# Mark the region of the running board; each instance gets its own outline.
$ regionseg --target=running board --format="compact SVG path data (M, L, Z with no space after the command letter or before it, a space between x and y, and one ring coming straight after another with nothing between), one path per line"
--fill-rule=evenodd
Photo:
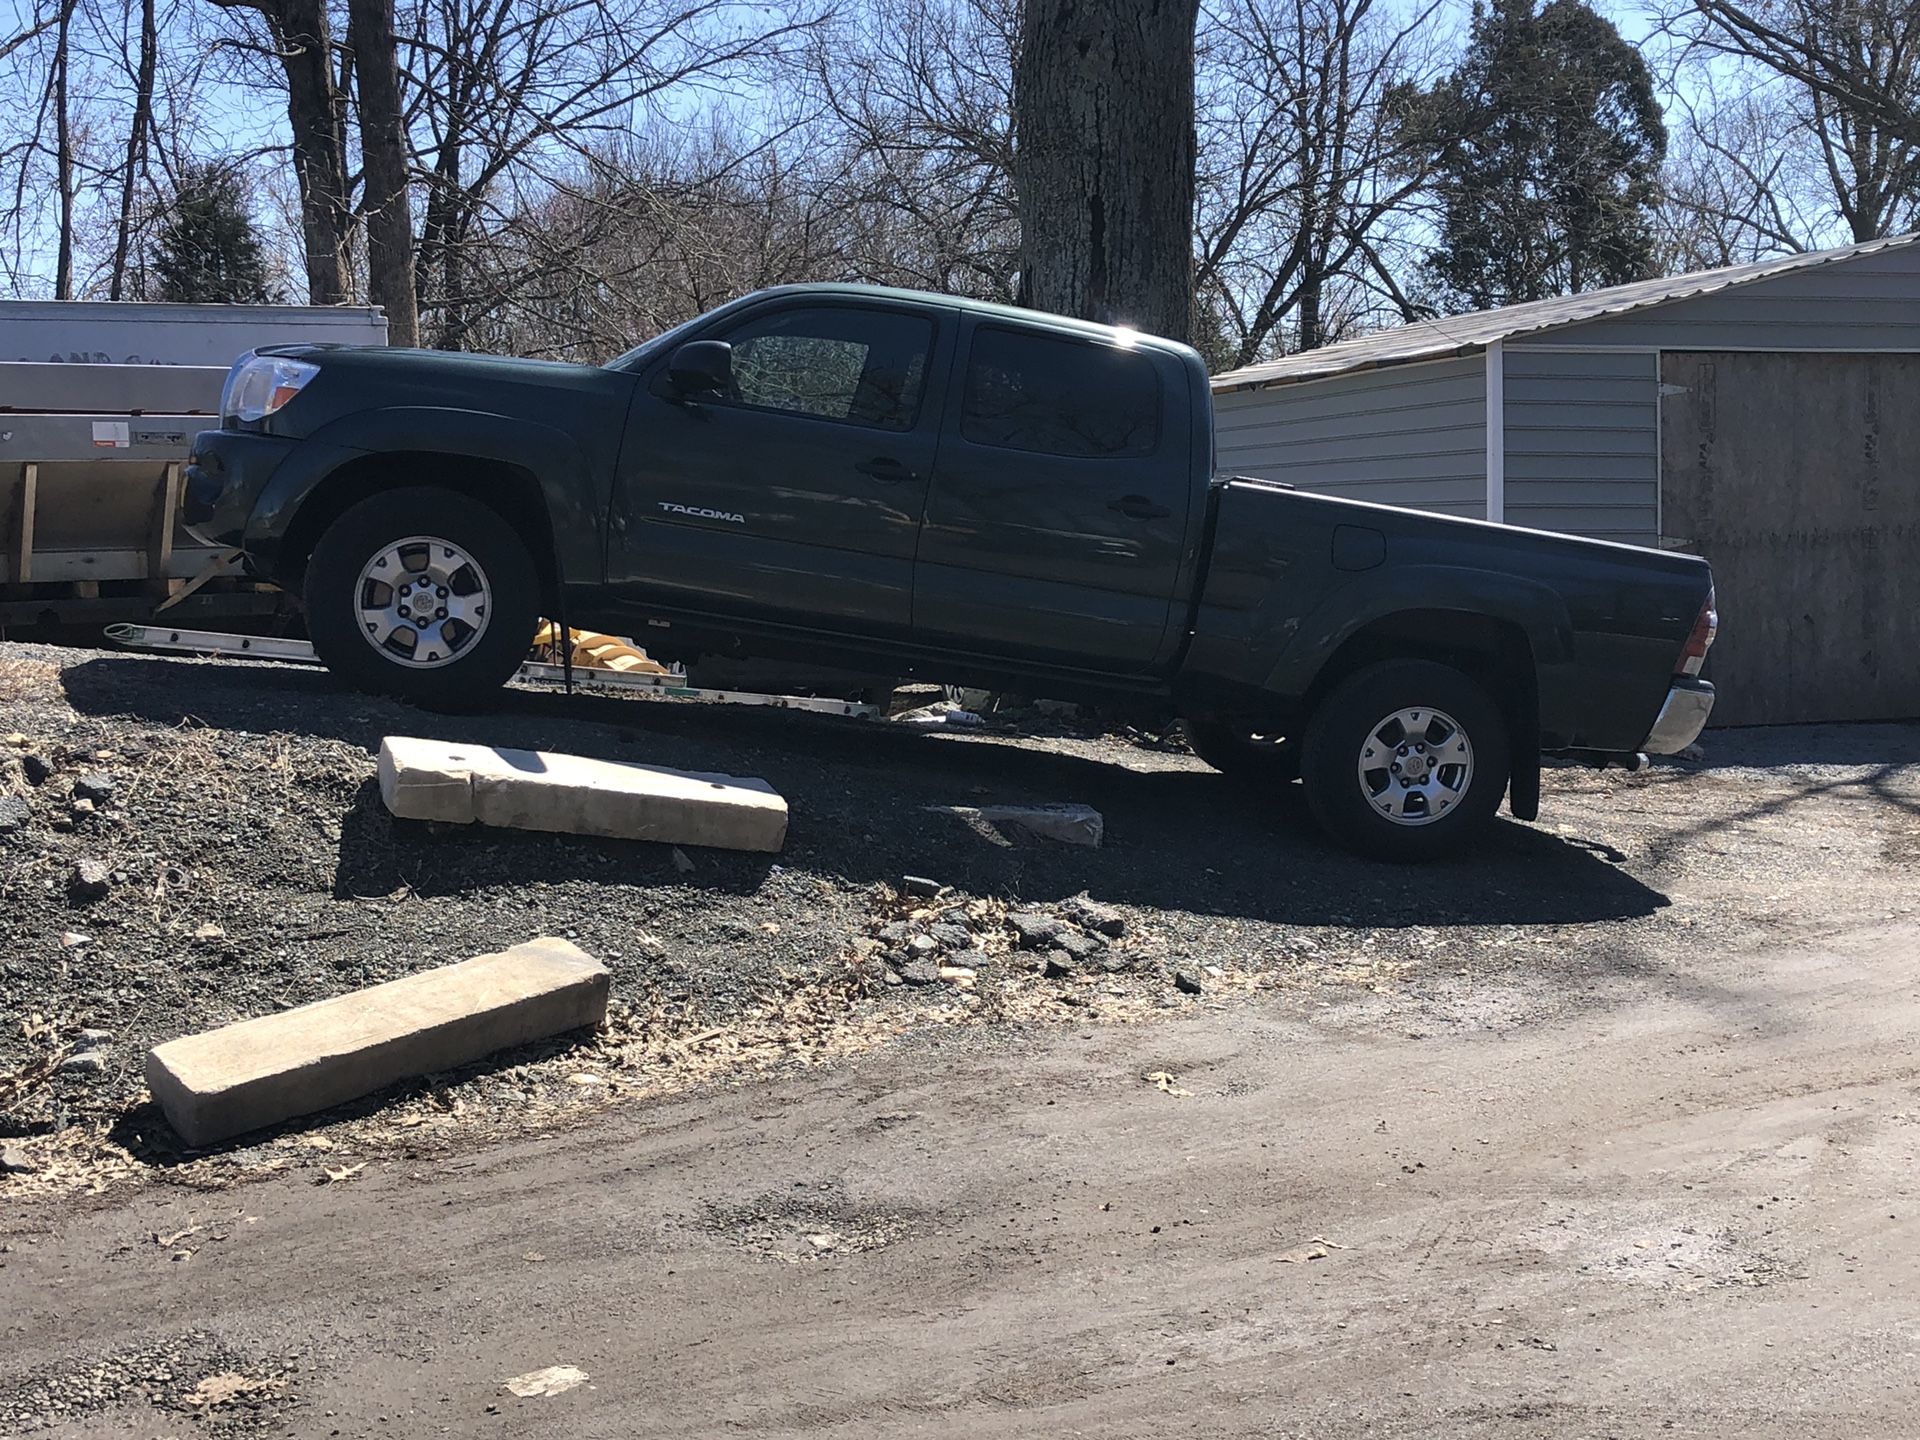
M684 675L632 674L575 665L571 677L576 688L613 691L639 691L671 699L799 710L839 716L865 718L883 713L880 706L841 700L706 689L690 685ZM126 648L304 664L320 664L309 641L133 624L115 624L105 628L106 638ZM542 687L565 685L565 670L559 665L529 661L522 665L511 681Z

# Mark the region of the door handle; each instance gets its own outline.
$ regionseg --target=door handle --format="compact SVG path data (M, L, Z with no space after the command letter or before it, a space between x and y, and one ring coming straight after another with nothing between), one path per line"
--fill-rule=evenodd
M1165 518L1172 514L1169 509L1152 501L1148 497L1136 494L1119 497L1109 502L1109 508L1133 519L1146 520Z
M879 456L858 464L854 467L857 472L884 483L896 483L912 481L917 478L914 470L893 457Z

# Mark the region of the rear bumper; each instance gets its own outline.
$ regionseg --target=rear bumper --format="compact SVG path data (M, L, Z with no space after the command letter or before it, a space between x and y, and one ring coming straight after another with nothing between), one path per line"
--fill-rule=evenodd
M1712 684L1694 679L1676 678L1652 729L1640 748L1649 754L1670 755L1685 749L1695 741L1705 726L1715 701L1715 692Z

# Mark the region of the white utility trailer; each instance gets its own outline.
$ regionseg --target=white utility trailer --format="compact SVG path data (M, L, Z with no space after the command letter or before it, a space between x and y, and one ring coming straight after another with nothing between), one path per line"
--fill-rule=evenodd
M0 303L0 388L0 629L37 625L142 621L171 600L181 615L237 617L272 612L278 596L226 580L180 595L221 558L178 528L182 471L195 432L216 425L221 386L231 362L250 348L289 343L385 344L386 323L377 308L10 301Z

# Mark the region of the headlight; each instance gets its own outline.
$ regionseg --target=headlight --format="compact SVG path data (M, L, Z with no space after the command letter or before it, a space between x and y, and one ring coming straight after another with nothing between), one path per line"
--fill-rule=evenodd
M317 365L286 357L254 354L250 351L233 366L224 385L220 408L222 421L258 422L283 408L319 373Z

